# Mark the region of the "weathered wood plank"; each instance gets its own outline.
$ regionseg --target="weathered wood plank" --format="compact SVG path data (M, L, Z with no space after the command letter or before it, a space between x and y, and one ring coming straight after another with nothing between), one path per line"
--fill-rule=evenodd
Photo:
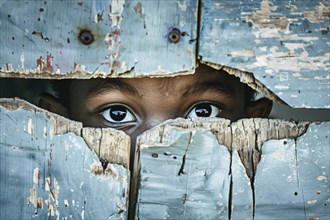
M313 124L308 128L308 132L297 140L297 162L299 179L298 183L304 197L304 203L305 215L307 219L327 219L330 215L330 184L329 180L330 176L330 143L329 139L330 131L330 126L328 122L327 124Z
M129 164L125 167L112 161L112 157L116 159L116 153L123 153L113 148L112 155L107 156L108 164L102 164L97 154L86 143L80 135L83 129L81 123L72 122L59 116L42 110L19 100L11 102L7 99L1 100L0 115L0 212L0 219L23 219L38 218L42 219L51 218L60 219L64 218L83 219L126 219L128 211L130 173L127 168ZM126 149L130 148L129 137L122 132L110 129L104 131L100 141L110 139L122 139L121 144L126 144ZM129 159L129 150L120 157ZM100 144L100 148L107 147Z
M305 134L294 140L290 139L276 140L269 141L264 144L263 149L262 157L257 169L257 174L255 178L255 199L256 203L255 212L255 219L264 219L270 216L275 216L279 219L326 219L330 217L330 194L329 175L330 165L329 156L330 152L329 143L329 134L330 126L328 122L321 124L311 124ZM289 211L296 210L293 212Z
M5 77L40 78L68 78L113 77L120 75L127 77L147 75L169 75L185 71L193 71L195 66L197 29L197 0L171 1L153 0L137 0L129 1L125 0L89 1L13 1L7 0L0 3L0 36L1 40L0 63L0 76Z
M304 194L299 187L299 178L303 178L298 173L295 141L291 139L287 139L283 140L273 140L269 141L264 144L260 162L258 165L255 180L255 219L263 219L271 217L278 219L305 219L305 213L303 203L303 198Z
M254 199L254 194L251 181L247 174L246 170L242 162L236 149L232 150L231 165L232 184L231 195L231 219L253 219Z
M328 188L329 160L325 161L329 153L329 139L323 135L317 135L315 129L321 129L320 125L312 124L316 128L306 130L308 124L304 123L300 124L286 121L261 119L245 119L233 123L220 119L191 121L178 119L163 124L144 133L138 141L138 149L137 156L139 160L135 167L139 172L138 188L137 205L136 215L141 218L196 218L269 219L306 219L306 205L319 204L309 208L309 212L319 212L313 217L329 217L330 213L327 209L329 192ZM321 160L320 164L314 166L310 161L300 157L299 148L306 158L306 150L300 143L308 143L312 136L320 146L319 153L309 154L310 158ZM304 200L305 193L300 181L304 181L305 187L313 197L308 202ZM202 202L197 206L192 206L197 197ZM324 123L325 132L329 132L329 123ZM315 172L315 180L310 180L311 173ZM300 163L305 163L307 167L301 168ZM314 167L309 172L307 165ZM204 203L203 197L210 198ZM315 199L318 195L320 200Z
M230 154L227 148L218 144L218 143L210 131L201 132L183 131L180 129L172 129L167 140L163 140L162 144L153 146L141 145L141 152L140 183L138 195L138 202L137 215L142 219L148 218L149 219L199 219L203 218L210 219L220 219L228 217L228 204L230 181Z
M204 0L202 6L201 31L199 45L199 53L201 60L234 68L253 73L257 80L288 104L295 107L320 108L330 108L329 101L329 85L330 79L329 75L330 65L329 57L330 55L329 34L330 21L329 17L330 9L330 1L317 1L301 0L293 1L259 0L248 1L234 0L227 1Z

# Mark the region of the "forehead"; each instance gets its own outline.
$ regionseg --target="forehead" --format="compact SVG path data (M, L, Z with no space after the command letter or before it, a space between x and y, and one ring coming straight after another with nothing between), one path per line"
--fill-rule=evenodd
M133 89L141 95L152 92L163 93L169 95L180 92L183 93L188 91L199 85L205 85L218 86L237 95L244 95L244 89L245 85L239 81L237 77L233 76L222 70L217 70L205 65L200 65L196 70L195 74L178 76L174 77L154 78L142 77L144 78L131 78L109 79L102 79L78 80L74 80L71 86L75 92L76 95L78 90L80 94L88 95L97 93L110 84L113 86L117 84L119 90L125 90L129 92Z

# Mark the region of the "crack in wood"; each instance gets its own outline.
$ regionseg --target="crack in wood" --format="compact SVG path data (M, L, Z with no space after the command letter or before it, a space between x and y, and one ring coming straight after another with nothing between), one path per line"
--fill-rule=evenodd
M108 160L111 163L115 163L120 164L127 168L129 167L130 149L130 139L128 135L121 131L109 128L84 128L81 122L72 121L64 117L57 115L35 106L25 101L17 98L13 99L5 98L0 100L0 105L9 110L12 111L22 108L28 110L32 110L36 113L43 113L51 121L50 128L50 138L52 138L56 135L60 135L72 132L78 136L81 136L85 141L88 147L95 152L98 156ZM22 146L20 146L20 149L25 150L30 150L30 148L26 149Z

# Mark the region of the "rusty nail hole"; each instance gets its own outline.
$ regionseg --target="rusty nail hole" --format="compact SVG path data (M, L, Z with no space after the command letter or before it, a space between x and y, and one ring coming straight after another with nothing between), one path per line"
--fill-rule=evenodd
M90 45L94 40L94 36L92 34L89 30L82 30L79 35L79 39L82 43L86 45Z
M104 173L109 163L109 161L108 160L104 158L100 158L100 161L103 168L103 171Z
M177 159L177 157L175 156L173 156L173 159Z
M298 194L298 192L294 192L294 195L297 196Z
M181 34L180 30L177 29L175 28L169 33L168 38L171 43L175 43L179 42Z
M186 32L182 32L181 35L183 37L188 36L190 35Z
M321 192L319 191L318 190L316 194L318 195L321 195Z
M44 10L45 9L41 8L40 7L39 12L43 12Z
M159 157L158 156L158 154L156 153L152 153L152 157L155 158Z

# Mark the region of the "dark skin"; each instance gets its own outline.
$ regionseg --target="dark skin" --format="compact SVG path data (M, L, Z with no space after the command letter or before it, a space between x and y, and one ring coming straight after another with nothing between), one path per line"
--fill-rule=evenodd
M238 78L230 75L223 71L219 71L205 65L200 65L196 70L196 74L166 78L135 78L76 80L72 81L69 86L69 102L68 106L63 105L60 100L49 94L41 94L38 100L39 106L56 113L77 121L81 121L86 127L111 127L125 131L132 139L132 146L134 149L136 137L145 131L163 122L168 119L172 119L180 117L194 119L200 117L215 117L224 118L234 121L242 118L261 117L268 117L272 107L272 102L265 98L255 101L249 101L245 100L246 86L240 82Z

